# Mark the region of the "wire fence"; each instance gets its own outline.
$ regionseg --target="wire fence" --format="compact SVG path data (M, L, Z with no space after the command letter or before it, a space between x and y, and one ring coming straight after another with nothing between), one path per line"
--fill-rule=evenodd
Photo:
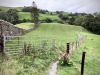
M18 54L23 52L24 47L25 43L28 47L29 44L31 49L33 46L37 48L43 48L44 47L49 49L53 48L57 47L55 48L61 47L65 47L66 46L66 42L70 42L69 39L68 39L64 37L60 38L62 39L47 36L4 36L4 49L5 53L10 54Z
M4 36L4 52L8 54L12 54L10 55L15 54L17 54L22 53L25 48L24 47L26 44L28 48L29 45L31 49L32 47L33 49L33 46L37 48L44 48L44 47L49 49L53 48L57 47L55 48L62 47L63 47L64 51L66 50L66 43L70 43L70 52L73 52L71 50L77 49L77 47L81 44L83 43L86 38L86 36L81 36L80 34L81 38L79 37L69 38L69 39L66 37L58 38L60 37L46 36Z

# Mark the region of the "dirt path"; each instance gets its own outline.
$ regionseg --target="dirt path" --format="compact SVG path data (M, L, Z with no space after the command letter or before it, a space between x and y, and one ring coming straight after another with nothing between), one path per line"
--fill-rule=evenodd
M59 62L59 60L55 61L51 66L51 68L48 75L56 75L57 69L57 65ZM59 57L59 59L63 57L66 53L62 53Z
M58 61L57 61L53 63L51 67L51 69L48 75L56 75L57 69L57 64L60 62Z
M59 60L58 60L54 62L53 63L51 66L51 68L48 75L56 75L57 69L57 65L59 62ZM78 39L79 37L81 40L82 36L80 33L80 32L77 32ZM66 53L62 53L59 57L59 59L63 57ZM76 46L77 45L74 45L72 50L75 50Z

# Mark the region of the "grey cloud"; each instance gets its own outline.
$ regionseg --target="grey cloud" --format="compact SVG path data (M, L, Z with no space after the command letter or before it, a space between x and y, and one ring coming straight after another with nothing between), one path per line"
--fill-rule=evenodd
M99 9L100 4L99 6L100 0L34 0L35 1L38 7L39 8L43 9L47 9L51 11L61 10L59 11L63 10L61 11L74 12L86 12L87 13L100 12L100 7ZM31 6L32 4L32 2L33 0L2 0L4 1L0 1L0 5L3 6L18 6L16 7L23 6Z

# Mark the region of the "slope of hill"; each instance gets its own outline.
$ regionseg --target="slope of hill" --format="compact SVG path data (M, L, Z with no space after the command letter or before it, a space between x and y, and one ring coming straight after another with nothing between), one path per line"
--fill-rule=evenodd
M19 20L27 19L31 20L30 13L31 12L21 12L23 7L12 7L0 6L0 9L4 10L5 11L6 11L10 9L15 9L19 11L18 13L19 17ZM53 11L51 16L51 14L47 12L48 13L44 14L39 13L39 20L43 20L47 18L49 18L53 20L57 19L55 20L62 20L57 16L59 15L54 12Z
M6 11L10 9L17 9L19 11L23 10L22 9L22 7L12 7L0 6L0 9L4 10L5 11Z
M12 58L6 61L6 60L0 64L0 68L2 72L1 73L0 71L1 75L5 74L4 75L7 73L7 75L20 75L18 74L22 75L26 75L28 74L32 75L30 74L37 75L47 75L50 64L57 58L58 58L59 54L62 51L59 48L55 49L51 49L45 48L47 49L43 48L45 49L38 49L40 50L36 49L37 50L42 52L38 53L37 52L37 56L34 61L32 61L34 56L34 53L31 55L22 55L22 53L19 57L19 55L13 58L13 55ZM72 39L77 38L76 33L78 31L81 29L82 29L82 27L69 25L65 24L51 23L43 23L41 24L34 30L22 36L38 36L47 37L51 37L53 36L55 38L56 42L59 42L59 40L62 40L64 41L64 48L65 46L66 48L66 43L70 41L72 41ZM26 27L30 27L29 26L28 24L30 23L26 23ZM21 24L17 26L21 27L23 25ZM28 38L26 39L29 39L30 43L32 41ZM17 43L18 43L18 41L14 41ZM64 40L63 39L65 36L65 39ZM51 38L50 43L52 39L53 38ZM32 39L33 41L35 40L33 39ZM65 51L65 49L62 50ZM15 64L20 64L18 65ZM25 28L24 26L23 28ZM34 49L32 50L34 51ZM45 55L44 53L45 51ZM3 63L3 67L2 65ZM10 43L11 45L11 42Z
M86 53L85 60L84 71L84 75L99 75L100 73L100 66L99 68L100 64L99 65L100 61L100 40L99 42L100 38L100 35L96 35L89 32L85 30L85 31L82 32L82 34L87 35L87 38L85 42L76 50L75 50L73 54L71 54L71 59L74 65L75 66L70 67L66 66L64 67L60 65L58 67L57 75L80 75L81 70L81 66L82 52L85 51Z
M76 37L76 32L80 30L81 29L83 28L79 26L74 26L66 24L52 23L41 23L37 28L29 33L25 34L28 35L32 35L30 34L44 36L44 35L47 36L52 36L61 38L64 37L68 38L72 38ZM71 33L71 34L70 35L70 33Z
M53 20L58 19L56 20L60 20L60 19L57 14L53 15L47 14L49 13L43 14L39 13L39 20L43 20L47 18L49 18ZM31 21L30 12L18 12L19 16L19 20L28 19L30 19Z
M32 28L34 25L34 23L21 23L19 24L14 25L18 27L20 28L27 29L28 29Z

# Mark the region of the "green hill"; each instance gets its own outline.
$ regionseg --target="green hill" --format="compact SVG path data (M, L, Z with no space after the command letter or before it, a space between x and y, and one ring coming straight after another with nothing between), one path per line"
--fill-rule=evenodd
M58 75L67 75L65 74L72 75L81 75L79 74L80 72L80 65L82 53L84 50L86 53L85 66L84 70L85 68L85 75L99 75L100 71L99 73L100 67L99 68L100 59L99 61L100 57L100 46L99 46L100 44L99 39L100 41L100 36L98 35L93 34L89 32L84 29L84 30L82 33L83 35L87 35L87 39L86 40L78 49L74 51L74 53L70 55L71 59L72 60L74 65L69 67L67 66L62 66L58 65L57 74ZM1 64L0 67L1 65L1 69L3 72L1 73L6 73L6 70L9 73L9 72L11 73L9 74L7 75L9 75L13 74L14 75L22 74L27 75L28 73L30 74L43 75L47 75L48 70L50 65L50 63L54 61L57 54L59 57L60 49L61 48L56 48L58 49L52 50L52 53L54 54L46 54L45 57L43 56L44 54L37 57L34 62L31 62L31 58L34 56L24 56L24 57L22 56L11 59L3 63L3 68ZM66 48L66 43L69 42L73 41L77 39L77 37L76 33L82 29L83 29L81 26L75 26L66 24L50 23L41 23L36 29L22 36L35 36L50 37L54 37L56 41L56 43L62 40L63 42L61 43L65 43L64 45ZM29 27L33 25L30 23L21 23L23 24L20 24L17 26L25 29L28 27L29 28L31 28ZM46 48L44 51L43 49L41 50L47 53L49 52L49 49ZM16 66L17 62L20 65ZM64 52L67 49L63 49ZM9 70L8 70L9 68L10 66L10 72ZM32 39L35 41L37 40ZM28 70L25 69L27 68ZM29 39L28 37L27 39ZM14 68L14 72L13 70ZM39 69L39 73L38 71Z
M49 13L43 14L39 13L39 20L43 20L47 18L49 18L53 20L58 19L56 20L60 20L60 19L57 14L52 15L48 14ZM30 14L30 12L18 12L19 16L19 20L27 19L31 19Z
M100 73L100 66L99 68L100 64L99 65L100 61L100 40L99 42L100 38L100 35L98 35L91 33L86 30L85 29L82 33L82 34L87 35L87 39L86 40L78 49L73 52L73 54L71 54L71 59L74 65L71 67L66 66L64 67L60 65L58 67L57 75L67 75L65 74L72 75L80 75L81 70L81 66L82 52L85 51L86 53L85 60L84 71L84 75L99 75Z
M4 10L5 11L6 11L10 9L15 9L19 11L18 13L19 17L19 20L27 19L31 20L30 13L31 12L21 12L23 7L12 7L0 6L0 9ZM43 20L47 18L49 18L53 20L57 19L55 20L61 20L55 12L52 12L52 16L51 14L47 12L48 13L44 14L39 13L39 20ZM66 12L65 11L65 13L66 13Z
M4 10L5 11L6 11L10 9L17 9L19 11L23 10L22 9L22 7L12 7L0 6L0 9Z
M32 28L34 25L34 23L21 23L19 24L14 25L18 27L20 28L27 29L28 29Z
M74 26L66 24L52 23L41 23L36 29L24 35L28 36L34 34L32 35L36 35L39 36L37 35L42 36L52 36L56 37L61 38L65 37L71 39L72 38L76 38L77 37L76 34L78 31L82 29L82 27L78 26ZM30 23L24 23L27 28L29 24L32 24ZM18 24L19 28L22 24ZM25 26L21 27L24 28L24 27ZM71 34L70 35L70 33L71 33Z

